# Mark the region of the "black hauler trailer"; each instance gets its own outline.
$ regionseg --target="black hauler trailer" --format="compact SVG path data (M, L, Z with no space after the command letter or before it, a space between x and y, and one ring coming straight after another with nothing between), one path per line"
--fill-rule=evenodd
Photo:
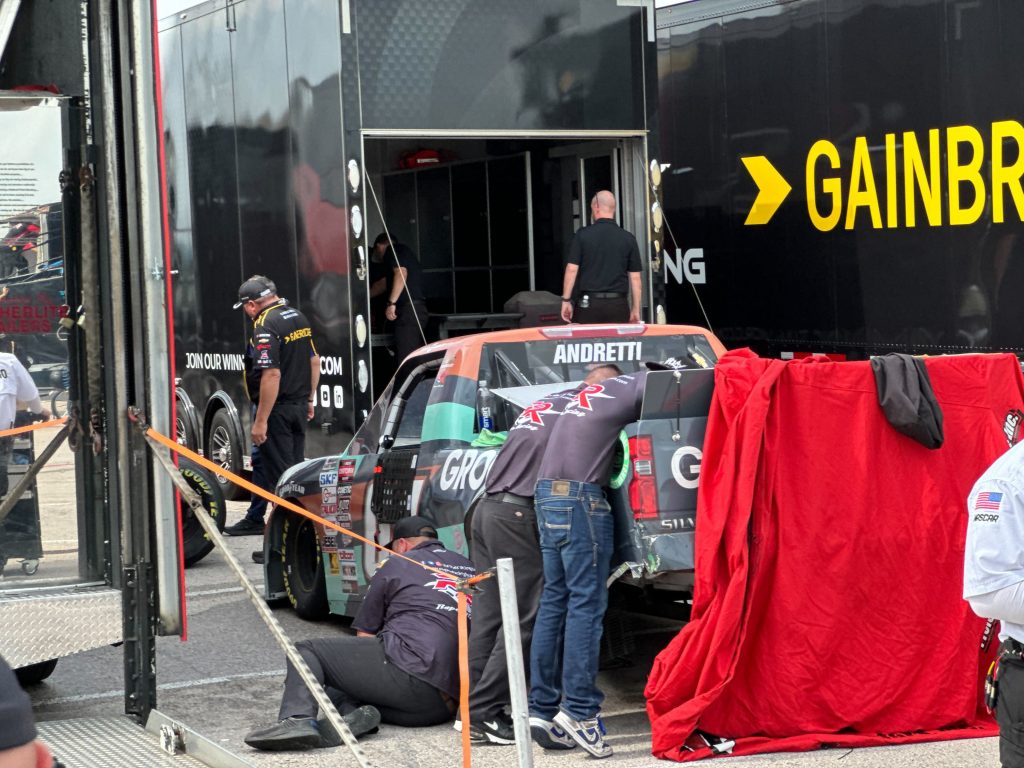
M620 223L636 235L645 254L645 319L663 317L660 271L649 267L658 235L649 180L656 88L653 3L616 0L342 0L336 3L301 0L214 0L161 19L159 39L172 246L179 439L205 450L209 457L234 470L247 467L249 416L241 375L245 317L231 308L239 283L253 273L265 274L310 318L322 365L316 412L306 443L309 456L341 451L397 368L392 339L369 295L372 239L383 229L415 250L423 266L431 340L475 329L517 327L520 312L505 312L505 304L522 290L560 294L563 256L574 230L587 222L590 197L601 188L617 192Z
M664 165L661 200L671 232L661 259L671 321L707 316L709 325L728 347L748 345L770 356L826 353L856 359L889 352L931 354L1004 350L1024 354L1024 190L1024 92L1020 51L1024 42L1024 5L1006 0L821 0L718 2L695 0L657 10L659 158Z

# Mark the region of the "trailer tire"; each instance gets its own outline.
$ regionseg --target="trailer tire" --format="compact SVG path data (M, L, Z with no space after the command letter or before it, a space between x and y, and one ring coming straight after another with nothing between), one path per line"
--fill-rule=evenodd
M181 458L179 465L180 472L189 485L199 496L206 511L214 520L219 532L224 530L226 519L226 505L223 492L219 484L214 481L212 474L189 459ZM209 538L189 506L182 500L180 506L182 525L182 548L185 567L189 567L200 561L214 548L214 544Z
M22 688L40 683L52 674L58 662L58 659L52 659L21 667L14 670L17 679Z
M215 413L211 421L207 436L206 457L210 460L236 475L241 475L243 471L243 448L238 442L234 423L227 410L222 408ZM242 499L248 495L246 491L218 474L217 481L221 488L225 499L234 501Z
M321 548L315 525L311 520L300 515L291 513L283 521L281 547L283 565L282 572L285 592L296 614L304 619L315 621L326 618L329 612Z

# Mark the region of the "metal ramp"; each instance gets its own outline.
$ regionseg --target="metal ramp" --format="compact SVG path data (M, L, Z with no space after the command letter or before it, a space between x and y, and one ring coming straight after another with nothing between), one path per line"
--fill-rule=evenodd
M251 764L154 711L145 730L128 717L87 718L42 722L36 723L39 736L67 768L201 768L211 766L215 768L253 768Z
M11 589L0 591L0 627L5 628L0 635L0 653L12 667L18 667L120 642L123 638L122 623L121 592L103 585L78 585L65 587Z

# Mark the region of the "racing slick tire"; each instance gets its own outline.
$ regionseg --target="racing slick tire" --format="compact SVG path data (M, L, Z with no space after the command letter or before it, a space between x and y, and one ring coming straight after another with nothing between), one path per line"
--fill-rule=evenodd
M283 521L281 545L284 589L291 604L297 615L304 619L314 621L328 617L329 609L321 548L315 525L310 519L291 512Z
M213 415L208 432L205 457L236 475L242 476L243 471L243 447L237 442L235 425L227 410L222 408ZM249 492L226 479L218 475L217 480L226 499L234 501L248 498Z
M45 661L39 662L15 669L14 672L19 683L22 687L26 687L40 683L52 674L58 662L58 659L51 659Z
M223 491L218 483L214 481L212 474L187 458L181 458L179 462L179 470L189 485L199 496L206 511L214 520L219 531L224 531L227 510ZM190 567L204 558L214 547L214 543L210 540L198 519L185 501L180 499L180 506L182 525L182 548L185 567Z

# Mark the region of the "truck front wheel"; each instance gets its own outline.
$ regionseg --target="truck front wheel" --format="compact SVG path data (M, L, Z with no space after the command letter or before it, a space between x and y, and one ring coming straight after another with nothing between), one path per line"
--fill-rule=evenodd
M283 578L285 591L294 610L301 618L309 620L322 620L329 612L326 589L326 581L320 544L314 523L301 515L291 513L284 521L282 531Z

